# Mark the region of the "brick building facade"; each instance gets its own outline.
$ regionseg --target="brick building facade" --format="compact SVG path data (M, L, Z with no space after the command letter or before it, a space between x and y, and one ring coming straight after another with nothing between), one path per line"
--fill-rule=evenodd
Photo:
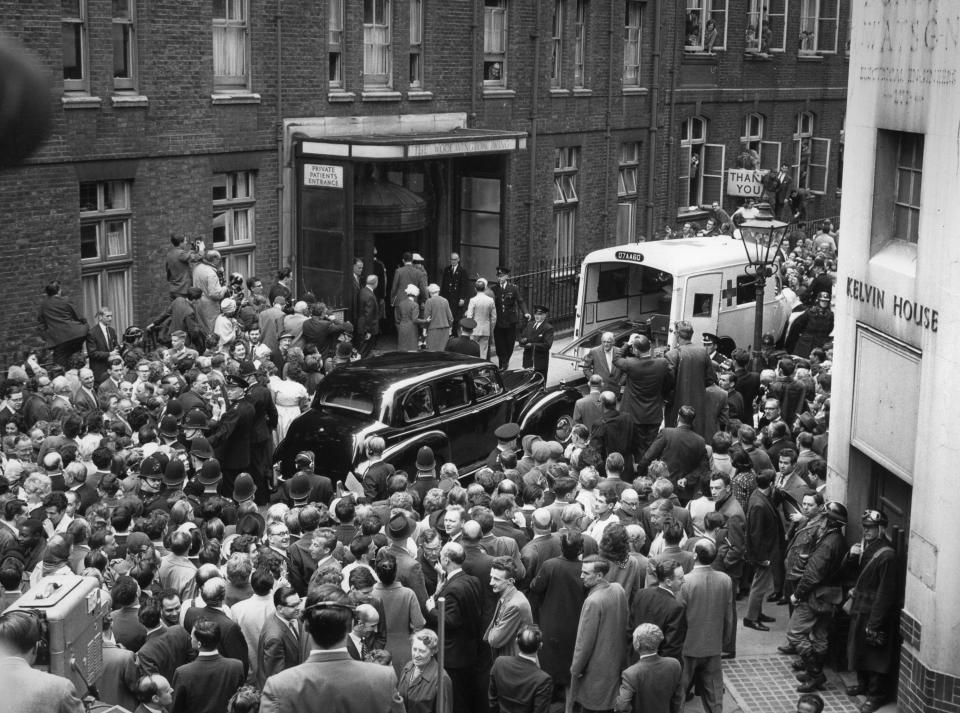
M685 4L663 0L478 0L438 3L431 0L215 0L211 3L81 0L30 6L0 0L3 28L33 51L52 77L53 132L45 145L19 168L0 171L8 254L0 270L12 291L0 333L9 355L36 339L33 315L43 284L55 276L91 318L99 301L114 307L119 326L146 322L166 301L162 264L171 234L202 238L228 255L226 270L258 274L269 284L277 267L293 264L298 282L335 302L353 254L394 260L400 248L424 251L429 273L437 275L451 249L481 273L504 261L520 270L538 260L575 256L608 244L657 237L665 226L704 218L689 206L718 200L731 212L738 200L726 195L724 171L737 165L742 136L756 144L764 167L777 155L814 190L808 213L837 214L849 5L841 0L686 0ZM747 27L765 25L759 40L749 41ZM688 166L696 153L702 169L690 179ZM315 177L342 175L342 186Z

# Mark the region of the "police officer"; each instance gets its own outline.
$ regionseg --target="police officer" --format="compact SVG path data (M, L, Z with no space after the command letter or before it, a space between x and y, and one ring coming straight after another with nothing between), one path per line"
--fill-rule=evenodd
M465 317L459 320L460 332L460 336L453 337L448 340L446 346L445 351L463 354L480 358L480 345L471 338L472 331L476 328L477 324L475 319Z
M501 454L505 452L515 455L517 451L517 438L520 433L520 425L511 422L502 425L493 432L498 441L497 446L492 450L487 459L485 465L494 470L504 470L500 460Z
M496 324L494 330L494 343L499 366L501 370L507 369L515 346L521 315L528 321L530 318L518 287L509 281L511 269L505 266L497 266L497 272L498 282L490 286L494 294L497 316Z
M544 305L535 305L534 310L534 320L527 323L519 342L523 349L523 368L532 368L543 376L544 383L546 383L551 349L554 337L554 330L551 324L547 321L548 307Z

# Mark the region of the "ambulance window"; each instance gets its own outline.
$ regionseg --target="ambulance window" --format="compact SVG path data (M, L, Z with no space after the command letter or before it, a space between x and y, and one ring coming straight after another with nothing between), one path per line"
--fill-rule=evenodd
M741 305L755 302L755 278L750 275L742 275L737 277L736 296L736 304Z
M599 302L610 301L624 298L627 294L627 287L630 268L625 265L612 267L601 267L597 289L597 297Z
M712 313L713 295L708 293L695 293L693 301L693 317L710 317Z

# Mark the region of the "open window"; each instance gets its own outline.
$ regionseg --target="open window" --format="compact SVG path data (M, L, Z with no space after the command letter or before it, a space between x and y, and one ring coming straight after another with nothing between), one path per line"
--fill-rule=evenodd
M402 412L404 422L409 424L421 421L434 416L434 401L430 385L428 384L416 388L409 392L403 399Z
M460 374L447 377L437 381L436 386L437 405L438 409L441 414L463 407L469 403L470 399L467 387L467 383L465 375Z

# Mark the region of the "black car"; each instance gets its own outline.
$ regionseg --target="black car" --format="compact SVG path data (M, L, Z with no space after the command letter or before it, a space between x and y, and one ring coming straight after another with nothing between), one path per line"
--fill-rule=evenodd
M274 458L286 476L292 473L294 457L303 449L315 452L317 471L340 481L365 458L364 443L369 436L380 435L386 442L385 460L414 476L417 451L426 444L432 448L438 463L454 462L464 477L479 469L496 444L495 429L504 423L517 422L523 434L535 433L549 439L564 439L569 435L574 404L581 394L574 389L562 387L545 392L542 377L531 370L501 371L488 361L449 352L390 352L337 368L320 382L311 408L292 423L284 439L277 447Z

